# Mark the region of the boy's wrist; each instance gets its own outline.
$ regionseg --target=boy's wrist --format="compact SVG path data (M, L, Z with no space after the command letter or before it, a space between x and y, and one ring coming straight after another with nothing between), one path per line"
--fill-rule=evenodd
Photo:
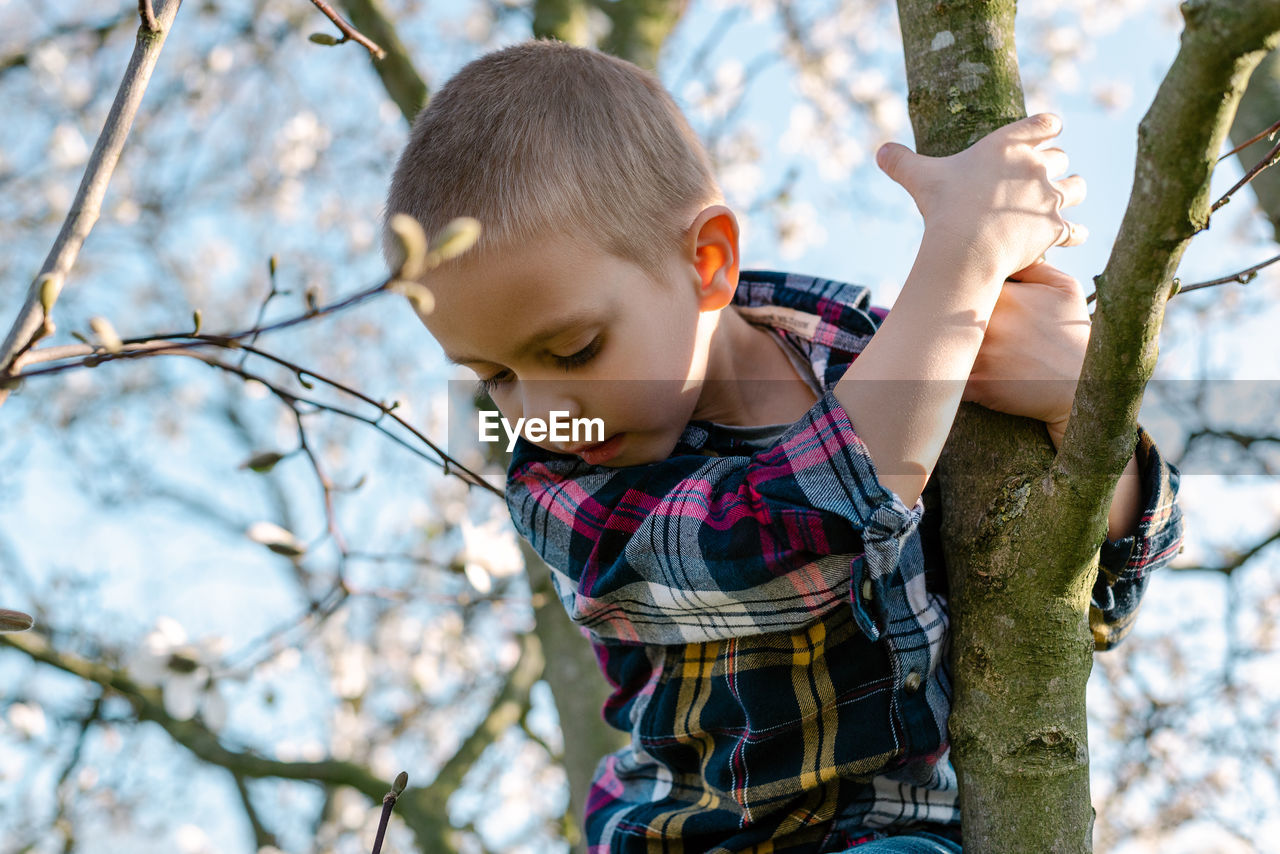
M978 236L941 226L931 226L927 224L921 242L920 254L928 257L932 260L945 263L956 270L955 282L966 281L988 283L993 281L1001 283L1013 271L1002 269L997 248L993 241L985 240Z

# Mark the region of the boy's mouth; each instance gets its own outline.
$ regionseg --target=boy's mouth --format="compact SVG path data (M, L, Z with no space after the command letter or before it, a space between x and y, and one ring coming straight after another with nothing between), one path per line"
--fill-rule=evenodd
M589 464L599 465L617 455L621 446L621 441L625 433L619 433L601 442L580 446L566 450L566 453L577 455Z

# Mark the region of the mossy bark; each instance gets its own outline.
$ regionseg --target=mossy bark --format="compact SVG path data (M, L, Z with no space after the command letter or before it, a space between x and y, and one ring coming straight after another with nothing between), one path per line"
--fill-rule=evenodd
M1181 51L1142 127L1134 194L1107 271L1098 279L1099 304L1073 417L1062 451L1056 458L1041 424L963 405L937 468L951 596L954 702L950 726L953 760L959 776L966 853L1089 852L1093 816L1089 793L1085 688L1092 661L1093 640L1088 623L1089 594L1097 569L1097 549L1105 536L1110 496L1132 451L1137 410L1155 362L1155 343L1174 270L1186 242L1206 220L1209 171L1245 81L1269 34L1280 28L1280 3L1184 3L1188 24ZM1009 0L966 2L899 0L912 118L919 152L937 156L953 153L1024 112L1013 37L1015 4Z

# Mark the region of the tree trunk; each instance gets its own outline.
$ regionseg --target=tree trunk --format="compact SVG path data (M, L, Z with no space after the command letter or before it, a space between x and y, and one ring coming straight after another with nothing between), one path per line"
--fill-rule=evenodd
M966 854L1091 851L1092 810L1089 793L1085 687L1093 658L1087 608L1112 489L1129 455L1140 394L1153 370L1160 322L1181 251L1207 220L1207 194L1212 165L1246 77L1279 24L1274 5L1197 1L1182 4L1188 24L1178 57L1142 126L1134 193L1107 270L1098 280L1099 304L1070 428L1056 460L1041 424L963 405L937 468L951 597L954 700L950 725L952 756L959 778ZM912 118L921 154L949 155L1023 113L1013 36L1014 2L945 3L899 0Z
M943 512L943 546L948 568L955 695L950 724L953 760L959 779L966 852L1089 852L1092 818L1088 784L1087 724L1083 697L1094 648L1087 621L1089 586L1079 585L1067 595L1045 598L1044 568L1031 561L1020 522L1027 508L1035 473L1044 471L1053 455L1043 424L963 404L936 469ZM1015 2L941 4L899 0L899 12L907 66L909 104L918 152L936 157L956 153L1002 125L1026 116L1014 40Z

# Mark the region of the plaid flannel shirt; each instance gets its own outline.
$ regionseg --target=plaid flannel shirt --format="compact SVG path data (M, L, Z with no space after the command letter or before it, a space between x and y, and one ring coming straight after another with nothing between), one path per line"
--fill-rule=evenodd
M668 460L610 469L518 441L508 471L507 502L516 526L548 563L562 603L591 640L613 693L603 710L607 722L631 734L631 745L602 759L589 795L585 821L589 852L830 852L912 825L955 836L960 814L945 734L951 696L946 651L948 617L941 555L935 493L928 489L912 509L880 484L867 451L831 390L885 317L860 286L782 273L742 272L735 302L750 321L772 326L807 357L826 394L767 448L753 447L710 422L690 421ZM1173 558L1181 538L1177 469L1163 462L1146 433L1138 428L1144 511L1135 535L1103 544L1091 618L1099 648L1114 644L1127 632L1150 573Z

